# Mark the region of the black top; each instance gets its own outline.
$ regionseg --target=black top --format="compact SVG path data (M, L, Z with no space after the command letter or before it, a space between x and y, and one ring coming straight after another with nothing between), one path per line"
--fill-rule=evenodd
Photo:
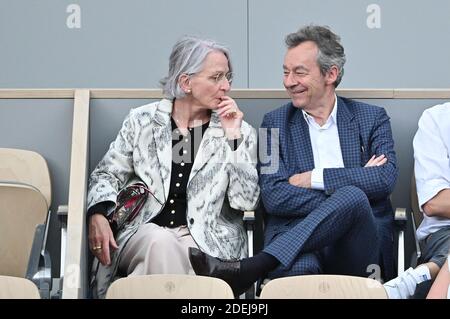
M186 212L187 208L186 189L189 177L193 164L196 155L205 131L209 125L209 121L200 126L189 128L187 136L183 136L172 117L171 121L172 129L172 165L171 178L168 198L162 212L151 221L157 225L171 228L186 225Z
M190 173L199 147L204 134L209 125L209 121L200 126L189 128L187 136L183 136L177 126L173 118L171 118L172 138L172 165L170 186L168 199L161 213L150 221L160 226L172 228L178 227L186 224L186 214L187 208L186 189ZM90 208L87 214L88 217L96 213L100 213L107 216L107 207L106 202L100 202ZM233 140L229 140L229 145L234 152L242 142L242 138Z

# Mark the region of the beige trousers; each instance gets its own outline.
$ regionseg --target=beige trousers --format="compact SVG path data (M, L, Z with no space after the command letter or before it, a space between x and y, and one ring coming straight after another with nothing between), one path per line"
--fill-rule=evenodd
M174 228L161 227L153 223L148 223L139 227L138 231L130 238L123 250L119 265L120 270L128 275L167 274L195 274L190 263L188 256L188 247L197 247L186 225Z

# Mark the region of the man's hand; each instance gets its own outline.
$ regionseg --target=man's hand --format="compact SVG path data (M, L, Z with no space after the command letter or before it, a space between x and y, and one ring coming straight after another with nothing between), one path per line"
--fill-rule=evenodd
M306 172L305 172L297 174L294 175L289 178L289 183L294 186L305 188L311 188L311 176L312 172L310 171Z
M379 166L384 165L387 161L387 159L384 154L381 154L381 155L377 157L374 155L371 157L364 167L368 167Z
M306 188L311 188L311 177L312 171L296 174L294 175L289 178L289 183L294 186ZM387 159L384 154L379 155L381 156L376 157L374 154L371 158L366 164L365 167L379 166L384 165L387 161Z
M89 243L90 249L95 257L104 265L110 265L111 261L110 254L110 248L115 249L119 249L113 235L111 228L108 221L104 215L100 214L94 214L90 217L89 224Z

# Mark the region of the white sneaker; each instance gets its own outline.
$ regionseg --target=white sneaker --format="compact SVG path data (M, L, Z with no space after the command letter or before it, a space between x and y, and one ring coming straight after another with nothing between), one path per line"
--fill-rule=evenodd
M399 276L384 284L384 287L388 295L389 299L408 299L414 294L417 284L427 280L431 279L428 267L423 265L416 268L417 269L409 268L403 273Z

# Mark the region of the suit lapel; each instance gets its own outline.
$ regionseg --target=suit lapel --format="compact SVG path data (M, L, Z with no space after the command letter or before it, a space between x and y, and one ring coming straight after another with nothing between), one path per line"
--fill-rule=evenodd
M314 167L314 159L308 124L304 118L301 110L296 108L295 107L294 113L291 119L291 137L294 145L293 150L295 153L298 167L302 172L312 170Z
M164 202L167 197L169 192L172 163L172 135L170 121L170 117L172 109L172 102L168 100L162 100L158 107L157 111L155 112L153 130L154 142L156 146L157 154L159 165L159 169L158 169L161 179L159 182L161 187L155 187L155 196L159 199Z
M359 128L357 123L354 119L354 115L350 111L345 103L342 99L338 97L337 122L340 143L344 165L346 167L359 167L361 159L360 152L360 147Z
M223 138L224 133L220 123L220 120L217 113L213 112L210 121L209 126L206 130L202 139L194 161L191 172L189 178L188 185L193 178L205 165L218 150L219 144L218 146L219 138Z

